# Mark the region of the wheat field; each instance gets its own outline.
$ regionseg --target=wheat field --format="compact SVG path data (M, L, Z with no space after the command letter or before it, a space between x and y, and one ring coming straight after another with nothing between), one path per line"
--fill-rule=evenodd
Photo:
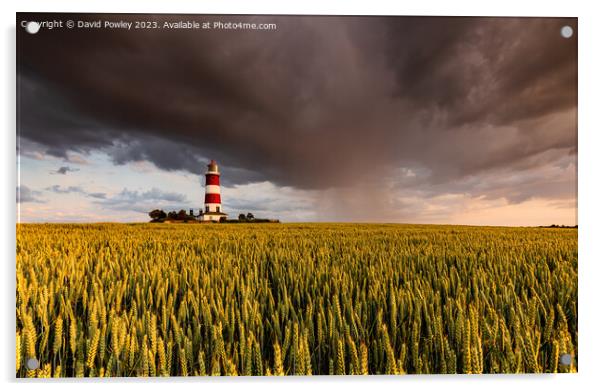
M532 373L577 371L577 229L509 228L419 225L325 224L17 224L16 301L16 377L264 375L343 375L457 373ZM28 369L24 363L30 358L39 359L39 369ZM560 365L561 354L573 355L572 365Z

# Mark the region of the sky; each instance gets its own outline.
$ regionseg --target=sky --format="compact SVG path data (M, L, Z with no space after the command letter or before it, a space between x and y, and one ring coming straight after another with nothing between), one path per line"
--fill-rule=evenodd
M174 29L41 29L36 35L17 30L17 145L19 180L17 191L19 222L147 221L150 209L178 210L203 207L203 174L210 159L216 159L221 170L223 210L235 219L240 212L287 221L383 222L523 226L577 223L577 20L573 18L376 17L286 16L20 14L17 21L87 20L175 22L179 21L275 23L276 30ZM573 27L574 35L565 39L559 32L566 25Z

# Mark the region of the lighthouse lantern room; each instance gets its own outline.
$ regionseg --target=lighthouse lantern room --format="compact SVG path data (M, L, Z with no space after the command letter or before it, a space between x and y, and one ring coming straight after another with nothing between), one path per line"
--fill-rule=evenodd
M217 163L213 160L211 160L207 167L207 170L205 174L205 208L202 215L202 221L219 221L226 218L227 214L223 212L221 204L220 183L220 174Z

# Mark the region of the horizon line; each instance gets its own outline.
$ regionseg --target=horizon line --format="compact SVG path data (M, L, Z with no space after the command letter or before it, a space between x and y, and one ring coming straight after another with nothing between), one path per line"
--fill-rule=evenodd
M351 225L397 225L430 226L448 226L471 227L489 227L512 228L578 228L578 224L571 225L561 224L537 225L503 225L481 224L433 223L394 222L372 222L350 221L281 221L277 222L245 222L236 224L258 225L269 224L338 224L342 225L346 224ZM186 224L193 225L208 225L233 224L231 223L221 223L217 222L209 223L204 223L196 222L190 223L176 222L166 223L134 221L129 222L117 221L106 221L78 222L60 221L54 222L48 221L30 222L21 222L17 221L16 226L21 224L38 225L91 225L116 224L130 225L134 224L171 225L182 225Z

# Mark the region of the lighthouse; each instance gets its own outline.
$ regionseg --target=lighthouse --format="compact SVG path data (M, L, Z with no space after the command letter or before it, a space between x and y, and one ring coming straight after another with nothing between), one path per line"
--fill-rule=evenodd
M202 221L219 221L226 218L227 214L223 212L221 204L220 181L220 174L217 163L212 159L207 166L207 170L205 174L205 209L202 215Z

